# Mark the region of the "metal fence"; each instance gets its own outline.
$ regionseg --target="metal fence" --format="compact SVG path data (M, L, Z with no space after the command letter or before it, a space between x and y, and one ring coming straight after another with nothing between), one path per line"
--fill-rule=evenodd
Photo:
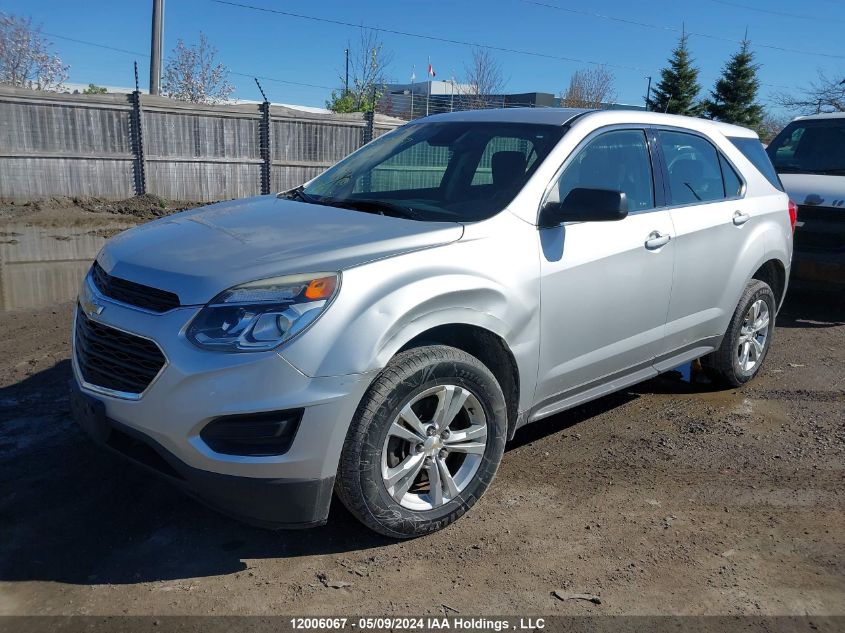
M144 94L71 95L0 87L0 199L17 201L56 196L90 196L116 200L146 193L174 200L215 201L283 190L307 181L372 138L401 125L404 121L384 115L336 114L310 112L266 104L196 105Z

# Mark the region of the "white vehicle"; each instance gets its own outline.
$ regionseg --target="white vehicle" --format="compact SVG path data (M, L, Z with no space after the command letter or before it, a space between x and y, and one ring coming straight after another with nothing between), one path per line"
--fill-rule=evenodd
M793 278L802 285L828 290L835 288L845 289L845 112L799 117L791 122L768 146L767 151L788 194L798 204L798 222L795 236Z

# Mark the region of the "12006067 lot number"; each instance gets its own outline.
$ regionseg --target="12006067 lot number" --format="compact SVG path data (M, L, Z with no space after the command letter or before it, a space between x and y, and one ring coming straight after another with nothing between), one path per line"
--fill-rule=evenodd
M293 629L302 630L337 630L346 628L348 620L347 618L311 618L300 617L296 618L291 618L290 622Z

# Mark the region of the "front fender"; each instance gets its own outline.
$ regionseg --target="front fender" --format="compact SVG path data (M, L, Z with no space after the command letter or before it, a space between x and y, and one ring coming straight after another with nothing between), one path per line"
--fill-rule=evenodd
M344 272L340 292L333 304L308 332L281 349L279 353L300 371L311 376L329 376L375 372L385 367L398 350L414 337L434 327L457 324L476 326L492 332L504 340L515 357L525 393L531 394L536 380L539 318L538 256L536 230L510 216L512 222L522 226L510 231L488 231L482 240L478 236L436 248L369 263Z

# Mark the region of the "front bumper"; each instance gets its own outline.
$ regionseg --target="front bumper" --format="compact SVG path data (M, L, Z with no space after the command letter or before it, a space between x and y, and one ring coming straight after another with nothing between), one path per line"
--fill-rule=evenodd
M191 496L218 511L251 524L267 528L306 528L324 524L327 520L335 477L310 480L299 480L283 478L252 478L221 474L194 468L183 462L152 439L136 429L107 418L103 402L84 393L77 383L73 381L71 397L73 417L90 438L100 445L165 478Z
M335 472L348 427L372 376L365 374L313 378L300 372L276 352L226 354L198 349L184 338L184 331L199 309L194 307L177 308L162 314L147 313L98 295L97 302L106 307L98 314L90 316L101 324L155 341L166 357L165 366L139 397L129 398L105 391L85 382L78 367L74 340L73 363L76 390L102 403L103 437L88 433L114 450L115 438L132 438L159 456L158 464L167 463L169 468L154 468L212 506L260 525L314 525L326 521ZM292 444L284 454L256 457L215 453L200 437L201 430L215 417L304 408L304 412ZM135 461L144 461L117 449Z

